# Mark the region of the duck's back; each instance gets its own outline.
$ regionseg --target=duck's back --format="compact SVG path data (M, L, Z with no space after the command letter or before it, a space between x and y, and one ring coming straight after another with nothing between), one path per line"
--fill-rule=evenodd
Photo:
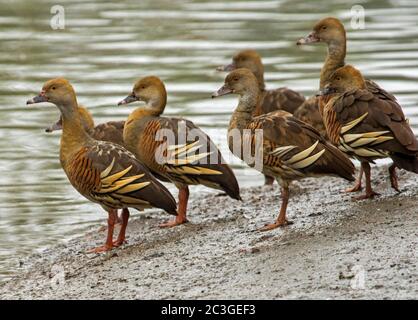
M294 116L298 119L310 125L316 129L323 137L327 137L326 130L320 113L319 106L319 100L317 96L313 96L308 99L294 112Z
M263 161L265 173L275 176L279 176L283 179L291 180L313 175L319 175L324 174L333 175L337 175L349 180L353 180L354 167L348 158L339 150L324 139L315 128L299 120L289 113L282 111L277 111L254 118L249 124L247 128L252 130L259 129L263 129L263 148L264 156Z
M98 125L92 130L91 135L96 140L112 142L120 145L124 145L123 140L123 133L125 121L112 121L104 123Z
M306 100L303 95L295 91L285 87L272 90L266 90L262 92L262 101L256 109L253 115L256 116L269 113L273 111L279 110L283 110L289 112L293 114L298 107Z
M239 188L235 176L230 168L225 162L220 152L208 135L190 121L182 118L156 117L146 116L131 123L127 123L124 136L128 149L133 151L138 158L158 176L162 176L176 184L193 185L201 184L213 188L223 190L233 198L239 199Z
M366 90L360 89L349 90L339 96L329 100L324 109L324 119L330 137L335 144L340 144L343 149L349 154L358 157L371 160L387 156L386 152L393 153L398 153L412 156L417 154L418 150L418 142L403 113L401 107L393 97L384 93L369 92L368 87Z
M153 177L149 170L136 159L134 155L121 146L110 142L99 141L90 138L89 142L79 148L75 153L71 154L65 162L64 170L73 186L84 196L90 200L99 204L106 209L116 209L128 207L132 207L141 210L148 207L156 207L161 208L172 214L176 214L176 207L175 200L165 187Z

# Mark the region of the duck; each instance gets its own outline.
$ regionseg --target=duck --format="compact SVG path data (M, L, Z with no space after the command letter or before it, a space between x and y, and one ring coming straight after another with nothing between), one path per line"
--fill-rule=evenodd
M191 121L183 118L167 117L162 116L167 102L167 94L165 86L162 80L155 76L146 76L136 81L130 94L117 104L120 106L139 101L145 102L145 106L140 106L130 113L125 123L123 137L126 147L160 179L164 181L172 182L179 189L178 200L178 214L174 220L161 224L160 227L173 227L188 222L187 215L187 207L189 195L189 185L203 185L207 187L224 191L230 197L237 200L241 200L239 185L233 171L226 163L218 149L209 136Z
M77 111L79 115L81 123L84 128L89 135L94 139L102 141L106 141L114 143L123 146L123 130L125 121L111 121L104 123L95 126L94 120L91 113L85 106L79 105ZM50 133L62 130L62 116L57 121L50 126L45 129L45 132ZM116 224L121 225L122 223L122 217L123 213L117 215L117 219ZM106 228L102 227L98 230L101 231ZM125 216L127 209L123 209L122 212L125 211Z
M82 125L89 135L96 140L112 142L123 146L123 132L125 121L111 121L104 123L95 126L94 120L91 113L85 106L79 105L77 111L79 114ZM55 131L62 130L62 118L60 117L57 121L50 126L45 129L45 132L50 133Z
M212 94L213 98L230 94L239 94L239 102L231 117L228 130L228 146L232 153L252 167L267 175L275 177L281 188L282 201L279 214L275 222L266 225L258 230L267 231L290 224L286 216L287 207L290 195L289 188L292 181L314 176L327 175L337 176L353 182L354 166L345 154L336 147L322 137L316 129L296 118L290 113L283 110L265 114L253 118L253 113L260 102L260 91L257 79L249 69L241 68L231 72L225 77L224 85ZM245 152L249 143L252 148ZM251 153L252 157L247 154Z
M133 154L118 144L106 141L100 141L89 135L82 124L79 112L76 94L70 82L64 78L56 78L48 81L44 84L41 91L38 95L27 101L28 105L44 102L49 102L55 105L59 110L61 115L62 131L60 146L60 163L70 183L79 193L92 202L100 205L108 214L108 230L105 244L88 251L94 253L106 252L125 243L126 231L130 214L128 208L133 208L140 210L152 207L159 208L172 215L177 215L177 209L175 200L165 186L158 181L146 167L137 160ZM117 240L113 241L114 226L117 219L117 209L122 209L122 224Z
M257 116L278 110L284 110L293 114L300 105L305 101L305 97L300 93L285 87L267 90L265 85L264 76L264 66L260 55L256 50L249 49L240 51L233 55L232 59L232 63L217 67L217 71L230 71L241 68L247 68L255 75L258 81L262 101L252 115Z
M325 128L314 98L305 100L305 97L300 93L286 87L267 90L265 85L264 76L264 67L261 56L256 50L248 49L237 52L232 56L232 63L217 67L216 71L230 71L242 68L248 68L257 78L261 95L261 102L257 107L253 114L254 117L264 114L279 110L284 110L295 115L299 119L312 125L324 135L326 134ZM272 185L274 182L274 177L265 176L265 185Z
M326 58L320 72L319 91L323 89L326 83L328 83L332 74L339 68L343 67L345 64L346 52L346 33L344 25L338 18L332 17L326 17L317 22L313 27L311 32L306 36L296 41L298 46L315 44L320 43L325 43L328 49ZM395 99L395 97L386 91L373 81L369 79L365 79L366 85L369 91L378 97L391 99ZM345 190L345 192L357 192L362 190L362 183L363 169L361 166L358 178L354 186ZM322 111L325 105L324 96L319 96L314 100L316 103L322 119Z
M359 160L366 179L366 193L356 198L360 200L371 198L378 194L371 187L371 172L370 163L374 163L374 160L390 157L393 161L389 168L389 175L392 188L399 192L398 180L395 168L401 168L418 174L418 142L398 102L390 96L379 96L370 91L366 81L359 70L350 65L345 65L334 72L320 93L326 103L323 109L323 117L327 132L332 142L348 155Z

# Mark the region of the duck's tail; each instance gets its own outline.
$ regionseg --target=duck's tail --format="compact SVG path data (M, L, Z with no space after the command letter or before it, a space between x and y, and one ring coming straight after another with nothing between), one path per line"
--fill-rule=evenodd
M395 153L391 154L391 157L396 166L411 172L418 173L418 157L415 155L407 155L399 153Z

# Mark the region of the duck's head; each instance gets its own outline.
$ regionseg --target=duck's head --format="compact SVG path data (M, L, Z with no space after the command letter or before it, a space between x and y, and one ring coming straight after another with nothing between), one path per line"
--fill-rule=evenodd
M90 112L84 107L80 105L79 105L77 110L80 117L81 123L87 132L91 131L94 127L94 121L92 116ZM45 129L45 133L46 132L50 133L54 131L62 130L62 117L60 117L56 122L49 127Z
M359 89L365 89L366 87L365 81L360 71L350 65L345 66L340 68L335 71L332 75L329 82L325 85L324 89L320 93L320 95L326 95L338 93L343 93L350 90Z
M345 37L346 35L344 26L339 19L333 17L329 17L321 20L315 24L312 30L306 37L302 38L297 41L297 45L313 44L320 42L324 42L331 45L335 41L345 41Z
M248 69L255 75L258 80L260 85L260 89L264 89L264 67L260 56L255 50L247 49L249 50L244 50L237 53L233 56L231 64L224 65L217 68L218 71L232 71L240 68L244 68Z
M136 81L131 94L124 99L119 102L118 105L123 105L131 103L137 101L144 101L148 105L152 106L154 102L158 101L160 103L166 100L166 95L167 95L164 83L158 77L154 76L147 76Z
M38 95L27 101L27 104L32 104L44 102L49 102L55 104L60 110L62 114L71 111L75 104L76 106L76 96L73 88L69 81L63 78L56 78L48 81L44 84L41 91Z
M245 68L241 68L233 71L228 74L225 79L224 84L221 88L212 94L212 98L213 98L229 94L237 94L243 96L249 93L257 93L258 83L257 79L251 71Z

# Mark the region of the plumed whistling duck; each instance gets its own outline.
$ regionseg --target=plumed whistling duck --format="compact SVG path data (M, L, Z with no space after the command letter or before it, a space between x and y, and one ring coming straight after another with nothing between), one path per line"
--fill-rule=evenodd
M247 69L236 69L228 74L223 85L212 97L216 97L232 93L239 95L239 103L231 117L228 132L228 141L230 150L238 157L245 161L251 166L257 166L254 162L246 161L249 157L243 153L243 144L251 143L251 153L256 154L257 150L261 149L262 155L262 162L261 171L265 174L275 177L282 188L282 205L277 219L274 223L266 225L261 231L270 230L288 224L286 217L286 212L289 196L289 186L291 181L311 176L324 175L335 175L351 181L353 180L354 167L350 160L339 150L320 135L318 131L309 125L297 119L286 111L278 111L255 117L251 116L258 105L260 92L256 77ZM244 138L247 133L249 139L242 138L238 149L231 137L237 137L237 130L239 136ZM257 140L257 130L262 130L263 136L262 143Z
M346 49L346 32L343 24L339 19L332 17L328 17L321 20L315 24L311 32L306 37L302 38L297 41L297 45L307 45L319 43L326 43L328 50L326 58L320 74L320 83L319 90L322 90L325 84L329 81L332 74L339 68L345 65ZM366 85L369 91L378 96L383 95L396 99L384 90L377 84L369 79L365 79ZM347 189L346 192L355 192L361 190L362 186L361 182L363 173L363 168L361 168L357 181L353 187ZM325 105L324 97L321 96L316 100L322 116L322 110Z
M125 121L111 121L104 123L95 126L93 118L90 112L83 106L79 105L77 111L79 114L80 120L83 127L90 136L94 139L101 141L106 141L115 143L119 145L123 146L123 130ZM62 117L60 117L59 120L54 123L49 127L45 129L45 132L50 133L57 131L62 130ZM117 224L122 224L122 219L118 214L117 219ZM126 212L121 214L126 214L128 209L122 209Z
M216 69L219 71L230 71L241 68L247 68L255 75L258 81L261 98L261 102L257 107L253 115L257 116L278 110L283 110L292 113L306 100L303 95L293 90L283 87L271 90L267 90L265 87L264 74L264 66L260 56L257 51L248 49L250 50L244 50L237 53L232 57L232 63L227 65L221 66Z
M27 101L27 105L42 102L50 102L56 105L61 113L63 131L60 146L60 162L70 182L79 193L91 201L100 204L108 213L108 232L106 244L90 251L97 252L107 251L124 243L125 239L125 233L129 217L128 207L135 208L139 210L150 207L160 208L173 215L177 214L175 200L167 189L150 173L148 169L137 160L133 154L118 144L95 140L85 130L81 122L76 95L72 86L66 79L58 78L47 81L44 85L40 94ZM117 240L113 243L113 231L118 209L124 209L122 217L122 226Z
M240 200L239 187L233 171L224 161L220 152L208 136L192 122L183 118L162 117L161 115L166 107L167 95L164 84L157 76L148 76L136 81L131 94L118 103L122 105L137 101L144 101L146 106L135 109L129 116L125 123L124 134L124 141L127 148L159 178L174 183L179 190L178 214L175 220L159 225L163 227L171 227L187 222L186 216L189 193L188 185L204 185L208 187L221 190L234 199Z
M393 163L389 169L391 185L395 190L399 191L395 167L418 173L418 142L404 115L401 107L391 95L387 95L384 91L378 94L369 90L366 82L359 71L349 64L335 71L321 93L327 102L323 110L323 118L329 137L334 144L338 145L340 149L349 155L360 160L366 179L366 193L357 199L371 198L376 195L371 186L370 163L379 158L392 157Z
M242 68L247 68L255 75L258 81L260 93L261 101L258 105L253 114L253 117L279 110L284 110L293 114L305 101L305 99L303 95L293 90L283 87L280 88L267 90L265 87L264 74L264 66L261 57L257 51L249 49L236 53L232 58L232 63L217 68L218 71L230 71ZM315 108L311 108L309 117L305 117L305 120L309 120L319 118L322 126L322 120L317 110L318 117L315 117ZM274 181L274 177L265 176L265 185L272 185ZM304 112L299 112L300 116L305 116Z

